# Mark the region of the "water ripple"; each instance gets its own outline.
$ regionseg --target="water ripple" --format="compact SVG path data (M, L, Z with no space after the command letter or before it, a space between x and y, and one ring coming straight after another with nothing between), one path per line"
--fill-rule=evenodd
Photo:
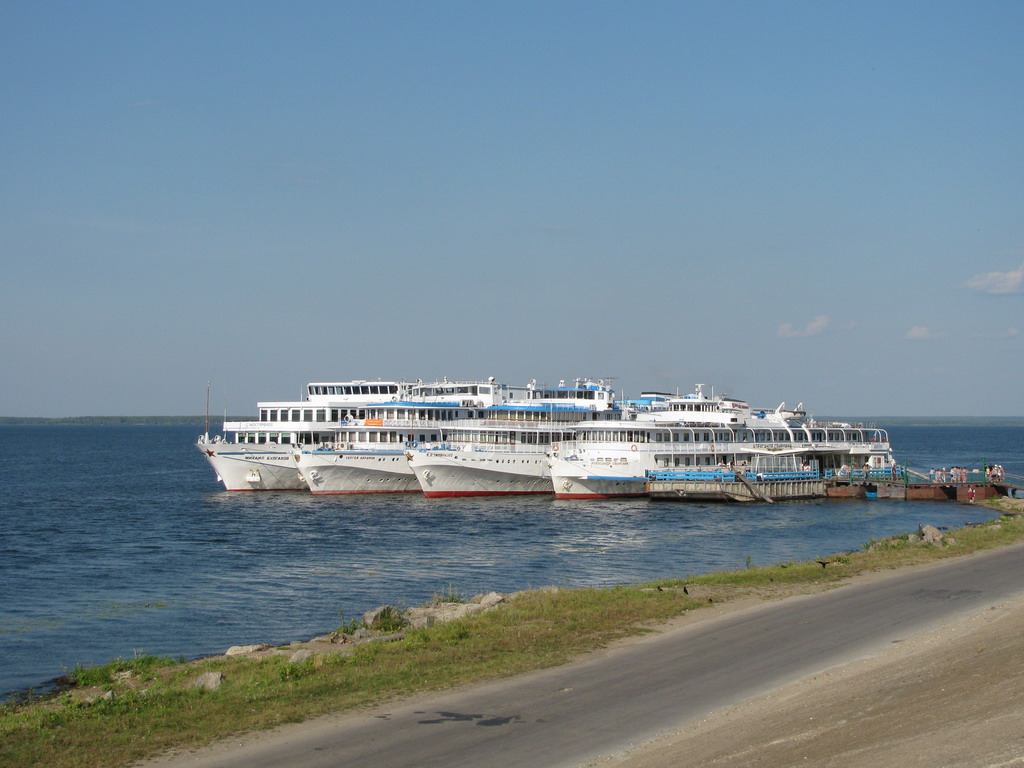
M190 657L221 652L233 644L283 641L320 634L381 603L416 604L453 589L464 595L550 585L603 586L726 569L815 557L858 547L869 539L912 530L920 520L951 528L986 517L980 510L952 504L889 502L810 502L748 506L654 503L643 500L576 502L545 498L428 500L417 496L317 497L296 493L231 494L219 490L209 469L192 445L195 428L75 427L0 428L0 456L21 470L10 475L0 507L0 634L5 640L5 664L0 667L0 692L36 686L79 663L99 663L138 652ZM959 463L939 456L952 445L959 456L1002 456L1008 471L1023 475L1021 429L944 432L905 428L893 436L921 466ZM60 472L54 472L54 445L61 446Z

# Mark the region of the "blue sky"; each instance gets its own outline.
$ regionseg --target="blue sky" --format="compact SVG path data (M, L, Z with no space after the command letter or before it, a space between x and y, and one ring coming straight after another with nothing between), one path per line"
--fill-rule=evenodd
M0 5L0 243L4 265L0 291L0 416L200 414L211 379L214 411L251 415L257 400L294 399L307 381L358 378L486 378L515 382L611 376L626 395L649 389L689 391L700 381L761 406L802 401L816 415L1024 415L1024 52L1024 4L1017 2L441 2L7 2Z

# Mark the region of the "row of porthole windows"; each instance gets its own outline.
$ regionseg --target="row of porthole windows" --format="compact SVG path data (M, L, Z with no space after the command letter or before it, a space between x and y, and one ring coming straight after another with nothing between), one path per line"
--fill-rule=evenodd
M447 434L447 439L453 442L467 442L492 445L511 445L515 444L538 445L548 445L572 439L572 433L544 432L526 432L518 434L514 431L485 431L453 430Z
M352 385L321 385L309 385L308 389L309 395L359 395L363 396L374 395L396 395L399 390L398 384L374 384Z
M355 411L351 411L343 409L274 409L260 409L260 421L269 422L315 422L327 423L329 414L330 422L338 422L347 415L357 418L364 418L366 411L362 409Z
M578 436L579 441L636 443L659 442L756 442L762 443L775 442L813 442L838 441L861 442L885 439L872 433L866 436L862 433L829 432L815 431L796 430L793 434L785 431L692 431L674 432L662 431L648 432L632 430L588 430Z
M367 418L392 419L410 419L415 418L419 420L438 421L447 421L477 417L483 419L484 411L478 412L451 408L447 409L435 408L404 408L389 407L385 408L372 408L367 410Z
M345 443L349 442L403 444L414 442L436 442L440 439L438 433L428 433L412 434L401 432L354 431L343 433L338 436L338 442Z
M260 432L252 432L248 433L238 433L237 442L247 444L314 444L332 439L332 433L296 433Z

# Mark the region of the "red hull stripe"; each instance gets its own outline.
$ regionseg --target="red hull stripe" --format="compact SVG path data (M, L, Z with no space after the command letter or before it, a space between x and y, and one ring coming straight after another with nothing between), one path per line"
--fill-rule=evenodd
M446 491L432 491L423 493L423 495L429 498L439 498L458 497L481 496L525 495L550 495L552 491Z
M361 494L359 495L374 494L414 493L418 494L422 492L418 489L412 490L397 491L385 490L374 490L330 491L313 491L312 495L344 495Z

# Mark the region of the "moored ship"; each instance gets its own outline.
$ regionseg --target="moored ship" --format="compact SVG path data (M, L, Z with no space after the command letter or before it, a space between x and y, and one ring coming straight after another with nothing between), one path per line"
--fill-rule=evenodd
M221 435L210 436L208 432L198 438L197 446L214 468L218 480L228 491L303 490L308 487L296 470L294 453L302 444L315 444L332 439L335 429L346 418L365 418L367 405L398 399L408 386L400 382L355 380L338 382L315 382L307 384L307 399L299 401L271 401L257 403L259 418L247 421L224 421Z
M442 430L443 442L439 444L422 444L407 451L408 462L424 494L429 497L490 496L513 494L549 494L553 493L547 459L547 452L574 437L576 428L580 423L619 418L620 414L613 389L602 381L580 379L568 385L562 380L557 387L538 387L534 380L527 387L522 399L494 405L472 418L446 425Z
M316 495L339 494L421 492L420 485L407 460L406 452L422 444L441 445L444 429L449 425L470 419L517 396L523 390L499 383L492 377L486 381L444 381L429 383L418 382L409 386L401 400L366 407L365 418L350 418L337 428L330 439L314 447L306 447L295 453L298 471L311 492Z
M752 409L745 401L725 396L706 395L699 384L694 394L668 399L659 410L643 414L632 420L582 425L577 429L575 439L550 452L549 461L553 490L558 499L577 499L643 496L650 473L668 470L696 471L721 468L744 470L768 457L791 457L813 470L840 470L845 467L889 468L893 462L891 448L886 430L855 424L808 420L802 406L789 410L782 404L774 409Z

